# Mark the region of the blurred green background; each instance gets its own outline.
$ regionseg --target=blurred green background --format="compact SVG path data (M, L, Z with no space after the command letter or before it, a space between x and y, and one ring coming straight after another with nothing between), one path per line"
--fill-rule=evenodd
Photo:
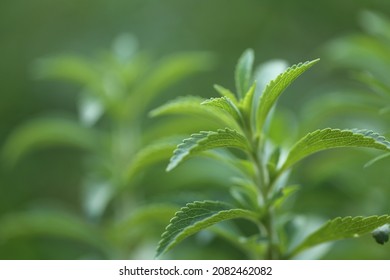
M376 114L375 105L386 102L376 100L373 105L374 109L359 108L349 111L348 103L351 99L338 101L338 93L359 94L366 106L370 89L350 78L349 68L372 71L376 66L374 62L367 69L362 65L340 63L341 58L333 55L341 49L327 50L328 43L336 38L366 32L358 19L362 11L370 10L390 17L390 2L382 0L276 1L245 0L241 1L185 1L175 0L157 1L139 0L95 1L1 0L0 5L0 88L1 92L0 113L0 146L5 145L7 137L18 127L27 121L48 114L60 114L77 115L76 95L80 87L68 83L36 79L34 64L40 58L70 53L94 59L99 51L108 49L117 36L124 33L131 33L138 39L140 50L149 52L154 60L178 52L207 51L214 55L212 66L166 89L148 106L149 110L177 96L192 95L207 97L216 96L212 88L214 82L233 89L233 68L240 54L249 47L255 50L257 64L272 59L284 59L290 64L321 57L322 62L290 88L280 101L286 112L294 114L302 126L297 132L298 136L310 130L330 126L343 128L352 126L373 129L389 136L389 117ZM363 165L375 155L363 151L348 150L343 152L331 151L309 159L294 172L291 180L302 185L302 190L291 204L294 213L311 216L318 216L325 220L337 216L382 214L390 212L388 201L390 197L388 168L389 160L384 160L369 168L363 169ZM81 184L87 173L84 164L85 152L69 147L51 146L30 153L11 167L3 162L0 166L0 216L4 222L13 213L23 213L47 207L60 208L84 220ZM30 235L27 228L24 234L9 235L10 230L0 223L0 259L68 259L91 258L153 258L153 249L158 239L152 238L142 253L104 254L87 242L50 233ZM368 236L361 239L338 242L321 258L340 259L390 259L389 246L377 246ZM226 247L225 241L216 239L208 245L208 235L186 241L172 258L246 258L235 250L220 251ZM163 163L149 170L149 177L141 179L143 185L158 185L155 197L146 191L141 195L145 201L164 200L165 193L162 189L185 196L185 187L170 189L162 184L186 182L177 174L165 174ZM205 178L199 184L195 183L187 189L199 195L210 181L217 186L214 195L218 195L218 186L223 180ZM333 93L329 110L317 115L315 100ZM166 223L166 218L159 227L153 229L158 238ZM154 122L144 113L142 121L147 126ZM109 212L102 220L106 222L116 216ZM202 249L191 245L204 242ZM359 55L348 59L359 60ZM339 103L344 107L336 109Z

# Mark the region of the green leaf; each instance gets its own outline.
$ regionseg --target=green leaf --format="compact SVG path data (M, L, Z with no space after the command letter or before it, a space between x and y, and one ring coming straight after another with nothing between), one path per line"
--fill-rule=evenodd
M253 209L260 210L259 205L258 199L259 195L257 187L253 181L240 178L241 177L233 177L232 180L233 185L230 189L230 192L233 198L237 201L238 205L247 209Z
M195 52L191 53L185 53L172 55L168 57L163 58L158 65L155 66L153 70L134 90L137 96L129 96L127 103L132 110L139 111L145 108L148 103L159 93L180 81L198 72L209 70L212 66L214 62L213 56L210 53Z
M390 38L390 33L389 35L390 27L390 23L389 19L382 15L366 10L362 12L359 14L361 26L366 30L366 32L376 36L381 40L385 39L389 40Z
M227 125L231 124L231 119L227 116L220 113L220 111L212 107L202 106L201 104L204 100L203 98L191 96L184 97L180 97L161 106L153 110L148 114L153 117L171 114L179 114L192 115L204 118L210 121L214 121L221 125Z
M354 78L370 87L373 91L381 95L382 98L384 94L385 95L390 96L390 86L385 83L370 73L362 72L360 72L352 75ZM383 104L384 103L380 104L383 105Z
M238 103L238 102L234 93L233 93L229 90L219 85L214 85L215 90L223 97L226 97L230 99L233 103L237 105Z
M260 98L259 106L256 114L258 133L260 134L269 113L278 98L287 87L297 78L308 69L319 61L319 59L315 60L297 64L290 67L267 85Z
M245 95L245 97L241 100L240 105L240 107L242 110L248 123L250 122L252 114L253 102L254 94L256 90L256 82L254 82Z
M241 118L239 109L236 106L228 97L221 97L219 98L211 98L206 100L201 103L201 105L209 106L213 108L217 108L225 112L229 115L233 117L236 121L240 121Z
M285 187L281 190L281 191L276 194L274 198L272 198L272 202L276 208L280 208L288 198L289 198L299 190L301 188L297 185L293 185Z
M149 116L154 117L160 116L168 114L175 114L179 113L181 114L185 113L190 114L190 113L195 114L199 114L203 115L205 111L207 110L203 107L199 105L205 100L201 97L189 96L179 97L173 100L150 111Z
M140 172L149 166L153 164L161 161L167 159L169 159L176 146L178 141L162 141L149 145L142 149L133 157L132 161L128 167L126 171L126 175L127 181L131 180L133 176Z
M316 231L310 235L298 246L293 251L291 255L295 255L303 250L325 242L327 242L341 239L358 237L371 232L377 228L385 224L390 222L390 215L382 215L384 216L356 217L339 217L329 221Z
M286 160L281 170L285 170L307 156L320 151L333 148L346 147L365 147L388 151L390 151L390 143L383 137L371 131L365 130L345 130L326 128L328 129L318 130L308 134L297 142L290 151Z
M34 65L34 74L36 78L45 79L58 79L65 80L77 83L81 85L91 85L95 84L99 82L99 74L97 70L95 65L90 61L86 60L85 58L74 55L63 55L61 56L57 56L50 58L46 58L38 60Z
M230 205L216 201L197 201L186 205L186 207L181 208L172 219L166 230L162 235L157 251L157 257L171 249L184 239L202 230L215 224L226 220L240 218L252 219L256 220L257 216L254 212L243 209L232 208Z
M7 214L0 219L0 242L3 242L13 238L34 237L47 237L47 236L65 239L75 240L99 249L107 254L109 258L108 251L109 246L106 241L101 235L100 237L99 229L75 216L66 212L54 209L46 209L44 210L35 210L27 212Z
M247 49L242 55L240 58L236 67L235 73L235 77L236 89L239 97L243 98L245 93L247 92L250 86L252 71L253 64L254 60L254 53L252 49Z
M236 148L240 149L244 151L248 151L249 147L245 137L234 130L227 128L214 131L202 131L196 134L192 134L190 138L184 139L182 143L178 145L173 155L167 168L167 171L174 169L177 165L190 156L206 150L217 148L228 147Z
M364 166L364 168L370 167L371 166L377 162L386 158L390 156L390 153L385 153L387 154L383 154L378 156L367 162Z
M65 146L70 146L90 150L96 149L98 140L96 132L90 128L83 127L75 121L63 118L43 118L41 119L33 120L17 128L10 136L7 140L3 149L3 155L10 164L14 164L22 157L29 152L41 148L60 145Z

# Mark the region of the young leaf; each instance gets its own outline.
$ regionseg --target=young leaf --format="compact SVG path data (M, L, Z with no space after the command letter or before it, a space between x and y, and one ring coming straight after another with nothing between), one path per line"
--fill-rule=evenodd
M202 97L187 96L185 97L180 97L161 106L151 111L149 114L152 117L160 116L170 114L180 114L193 115L203 117L209 120L213 120L222 125L228 125L231 123L231 119L227 116L220 113L220 111L214 108L201 105L204 100Z
M103 252L108 253L108 243L99 232L98 228L80 219L76 216L60 210L52 209L44 209L26 212L9 214L4 216L0 219L0 242L6 242L10 239L24 237L37 237L47 236L66 239L69 240L75 240L94 247Z
M245 93L247 92L250 86L252 70L252 68L254 60L254 53L252 49L249 49L244 52L240 58L236 67L235 73L235 77L236 89L239 97L243 98Z
M248 151L249 148L245 137L234 130L227 128L223 129L220 129L216 131L202 131L196 134L192 134L190 138L184 139L182 143L178 145L173 155L167 168L167 171L169 171L176 167L177 165L190 156L197 153L207 150L217 148L225 147L229 147L241 149L244 151Z
M385 153L387 154L380 155L367 162L364 166L364 168L370 167L371 166L377 162L386 158L390 156L390 153Z
M257 217L256 213L248 210L233 208L229 205L218 201L199 201L188 204L175 214L170 223L163 234L157 250L157 257L171 249L185 238L217 223L226 220L239 218L256 219Z
M173 55L165 58L155 67L148 77L136 88L133 90L138 94L135 96L130 96L126 101L129 107L130 108L136 111L141 111L158 93L189 76L202 71L208 70L211 68L214 61L213 57L210 53L195 52L191 53L185 53Z
M293 186L288 186L284 188L278 193L276 194L274 198L272 198L272 202L276 208L280 208L289 197L290 197L298 191L300 187L297 185L291 185Z
M217 85L214 85L215 90L223 97L226 97L230 99L233 103L237 105L238 103L238 102L234 93L233 93L229 90L221 86L216 84Z
M341 239L357 237L371 232L377 228L381 226L390 222L390 215L382 215L384 216L356 217L345 217L343 218L339 217L329 221L316 231L310 235L298 246L293 251L291 255L295 255L303 250L322 243Z
M371 131L363 130L345 130L326 128L328 129L318 130L308 134L296 143L291 150L282 168L284 170L290 167L305 157L316 152L327 149L343 147L367 147L381 150L390 151L390 143L383 137Z
M256 88L256 83L255 81L251 87L250 87L248 91L245 95L245 97L241 100L240 104L240 108L241 108L248 122L248 124L252 114L252 111L253 113L252 107L254 95Z
M185 113L204 114L205 110L200 105L204 100L203 98L194 96L186 96L184 97L179 97L171 101L152 110L149 114L149 116L154 117L168 114Z
M90 86L99 82L98 72L95 64L90 61L86 60L85 58L73 55L64 55L60 56L55 57L42 59L37 61L34 66L34 73L37 78L46 79L50 78L53 79L60 79L78 83L78 84Z
M257 110L257 123L258 133L260 134L269 113L278 98L287 87L297 78L308 69L319 61L318 59L312 61L308 61L304 63L297 64L290 67L267 85L260 98L259 106Z
M131 180L134 175L149 166L162 160L167 159L171 156L173 151L177 145L177 141L162 141L157 143L149 145L142 149L133 157L132 161L128 167L126 171L126 176L127 180Z
M201 103L201 105L209 106L215 108L221 109L222 110L231 116L237 121L240 121L241 118L239 109L236 106L228 97L222 97L218 98L211 98L206 100Z
M44 118L40 119L34 120L16 129L8 139L4 147L3 154L5 158L10 164L14 164L24 155L33 150L48 146L59 145L65 145L90 150L96 149L98 139L95 131L90 128L87 128L82 126L76 122L65 118Z

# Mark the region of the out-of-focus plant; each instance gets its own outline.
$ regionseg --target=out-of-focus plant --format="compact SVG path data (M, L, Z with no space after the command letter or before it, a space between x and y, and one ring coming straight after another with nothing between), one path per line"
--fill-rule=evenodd
M370 11L365 11L360 14L360 24L364 32L353 34L338 38L332 41L325 46L325 53L331 62L333 69L341 69L346 70L350 73L350 77L357 83L348 86L348 91L351 94L342 94L337 98L338 102L324 102L329 105L324 107L323 111L327 109L338 112L345 111L348 106L352 109L352 113L374 117L376 125L385 131L385 135L389 134L390 106L390 83L388 77L390 70L390 20L384 16ZM351 101L360 100L360 105L355 106L351 106ZM380 157L387 157L389 153Z
M381 129L386 129L390 114L390 83L386 75L390 70L390 21L385 17L377 13L365 11L360 14L359 21L364 32L357 32L336 38L324 45L322 52L327 59L329 67L333 72L337 89L333 86L326 88L334 93L325 95L321 98L313 98L309 105L304 113L312 117L308 122L321 122L324 117L335 116L341 116L348 121L360 122L366 120L373 119L377 126ZM349 77L345 77L345 73L349 73ZM342 76L342 81L336 77ZM350 119L346 116L352 116Z
M196 120L186 126L177 125L178 120L168 120L154 126L150 125L145 117L147 111L156 99L164 100L161 94L178 82L197 72L209 69L212 63L211 54L198 52L180 53L168 56L154 63L147 53L138 50L136 38L125 33L115 40L110 51L104 51L91 58L85 56L63 55L42 59L35 64L34 73L38 78L62 80L79 86L80 90L77 96L78 117L71 115L47 116L37 119L30 120L16 128L3 148L3 157L9 165L14 165L28 153L38 149L61 145L78 148L85 151L85 173L79 195L84 211L82 215L65 210L46 208L17 213L10 213L0 218L0 241L5 242L12 238L42 236L70 239L91 246L91 253L79 257L96 258L150 258L148 249L155 246L156 236L177 209L174 199L169 199L169 189L164 200L153 195L153 189L162 188L157 177L152 183L156 186L145 186L144 179L150 176L150 167L164 159L168 159L178 141L171 135L183 133L197 125ZM170 130L165 123L169 123Z
M196 106L199 114L215 114L211 118L222 124L219 129L210 131L201 131L184 140L176 148L166 171L174 169L192 156L201 155L219 160L221 165L229 166L236 170L236 174L231 176L231 183L225 187L231 194L229 201L217 200L206 200L189 203L174 215L163 234L157 249L157 256L164 254L188 237L205 229L209 230L224 237L247 254L247 258L259 258L276 259L294 258L306 250L324 243L340 239L356 237L375 231L381 242L385 242L387 234L381 227L390 221L390 215L362 217L338 217L330 220L313 232L304 225L297 226L289 222L296 218L293 212L284 208L287 200L297 191L298 187L289 185L288 176L292 168L308 156L323 150L344 147L365 147L390 152L390 143L377 134L367 130L325 128L308 133L288 148L275 142L272 134L274 105L285 89L302 74L318 62L318 59L294 65L286 69L264 87L256 89L256 82L253 78L252 69L254 55L252 50L246 50L238 62L235 73L236 93L220 86L215 86L221 97L204 100L201 104L189 97L176 100L153 111L154 116L175 112L185 112L189 103L195 102L192 108ZM284 138L291 137L286 128ZM287 121L284 126L290 126ZM255 77L261 81L261 77Z

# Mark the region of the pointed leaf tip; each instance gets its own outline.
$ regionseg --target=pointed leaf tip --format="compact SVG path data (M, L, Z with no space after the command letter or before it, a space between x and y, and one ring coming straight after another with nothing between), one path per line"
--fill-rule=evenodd
M237 93L240 98L243 98L244 95L248 90L250 86L251 78L252 74L252 70L254 59L254 51L251 49L247 49L242 55L239 60L236 67L235 74L235 80Z
M345 130L326 128L327 129L317 130L308 134L297 142L290 151L286 160L282 168L284 170L290 167L302 159L310 155L320 151L333 148L348 147L361 147L372 148L386 151L390 151L390 143L382 136L369 130L359 130L355 129L349 130Z
M233 117L234 120L239 121L241 117L240 116L240 111L231 99L225 96L218 98L211 98L206 100L201 103L201 105L209 106L211 108L216 108L226 113L230 116Z
M256 114L256 125L258 129L258 133L261 134L262 129L270 111L279 97L288 86L296 79L320 60L319 58L314 60L301 63L297 64L290 67L271 81L268 84L261 95L259 105Z
M252 219L256 219L257 215L253 212L245 209L234 208L228 204L217 201L197 201L188 204L179 210L171 220L164 233L163 233L157 249L156 257L158 257L171 249L180 242L186 238L198 232L219 222L231 219L241 218Z
M178 145L174 153L166 170L170 171L187 158L192 155L204 151L216 148L228 147L242 149L240 150L247 151L249 148L245 137L236 131L228 128L220 129L216 131L202 131L196 134L192 134L190 138L184 139L181 144Z
M390 222L390 215L383 215L381 216L376 216L364 217L360 216L354 217L339 217L329 221L316 231L310 235L298 246L296 248L291 255L295 255L304 250L322 243L341 239L358 237L365 234L369 233L374 230Z

